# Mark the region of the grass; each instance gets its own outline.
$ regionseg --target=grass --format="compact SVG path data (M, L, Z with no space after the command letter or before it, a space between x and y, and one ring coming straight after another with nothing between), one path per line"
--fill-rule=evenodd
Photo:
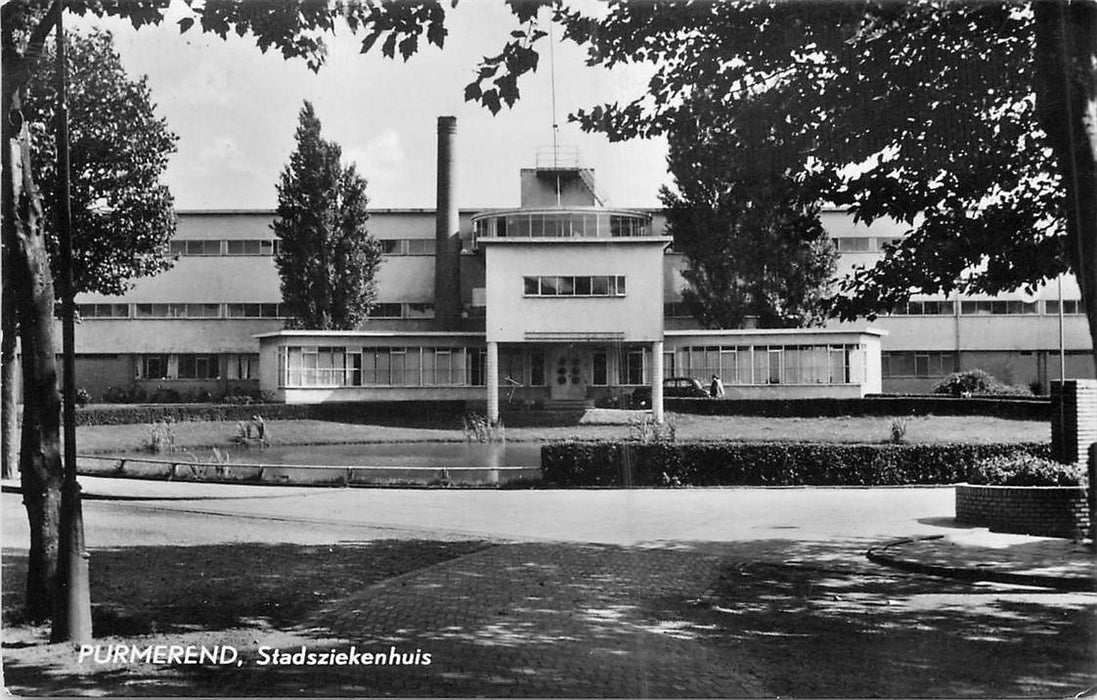
M678 441L745 440L783 440L876 443L890 441L893 417L772 418L739 416L707 416L668 414L668 420L675 423ZM271 445L289 445L439 441L460 442L466 440L463 428L457 421L430 428L411 428L386 425L369 425L310 420L271 420L266 425ZM912 443L941 442L993 443L998 442L1044 442L1050 438L1049 424L1043 421L1022 421L983 417L924 416L906 418L905 440ZM150 425L112 425L108 426L82 426L77 429L78 449L83 454L130 452L143 450L149 438ZM573 425L541 427L514 427L506 429L506 438L511 441L603 440L629 438L635 430L628 425ZM207 448L229 446L236 431L236 422L185 422L172 425L176 448Z

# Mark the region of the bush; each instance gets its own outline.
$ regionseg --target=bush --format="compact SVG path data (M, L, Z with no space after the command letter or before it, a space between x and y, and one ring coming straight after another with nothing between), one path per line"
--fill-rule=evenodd
M699 486L736 485L775 486L833 485L862 486L957 483L964 480L975 463L988 457L1017 454L1048 455L1051 449L1045 444L857 444L784 442L654 443L570 442L545 445L542 449L542 465L545 481L561 486L620 486L624 484L654 487L672 485Z
M1016 486L1077 486L1085 484L1085 471L1082 465L1076 464L1068 465L1048 458L1022 453L1023 454L1003 455L985 458L974 465L968 476L968 483L980 485Z
M908 427L908 421L902 417L893 418L890 425L890 442L894 444L903 444L907 442L906 436Z
M976 396L1032 396L1031 388L1026 387L1005 385L992 375L981 369L953 372L934 386L933 393L957 397L969 395Z
M75 405L79 407L85 407L91 400L91 395L85 388L81 387L75 391Z
M148 426L148 436L145 446L146 451L156 454L172 453L175 452L175 435L174 430L170 422L166 421L161 421Z

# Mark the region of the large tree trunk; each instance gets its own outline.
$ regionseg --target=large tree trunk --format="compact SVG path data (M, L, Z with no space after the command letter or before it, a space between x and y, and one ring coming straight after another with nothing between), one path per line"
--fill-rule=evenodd
M19 451L17 405L17 385L15 351L17 329L15 303L9 282L11 273L7 269L8 261L6 252L4 258L4 273L3 297L0 307L2 330L0 330L0 466L0 475L4 478L12 478L16 470Z
M1060 168L1066 194L1066 213L1069 259L1080 287L1093 343L1094 363L1097 368L1097 5L1087 0L1043 0L1035 4L1036 33L1036 70L1037 104L1042 126L1048 136Z
M52 616L59 542L61 491L63 477L60 444L60 398L57 386L54 292L46 243L41 202L32 177L29 133L22 119L20 107L21 87L13 87L26 72L25 60L17 61L5 52L2 123L3 135L3 243L9 254L10 271L20 328L24 404L20 456L21 485L30 525L30 544L27 585L27 616L34 621L42 621Z

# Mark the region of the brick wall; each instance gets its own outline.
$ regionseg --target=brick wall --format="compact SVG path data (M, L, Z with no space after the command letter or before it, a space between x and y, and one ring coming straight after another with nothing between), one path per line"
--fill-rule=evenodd
M1029 487L973 485L961 484L956 486L956 520L962 523L986 527L993 531L1053 537L1080 538L1086 534L1089 526L1089 510L1087 489L1083 487Z
M1086 461L1089 446L1097 441L1097 380L1070 380L1063 382L1055 382L1052 386L1052 403L1051 418L1053 458L1065 463L1077 463Z

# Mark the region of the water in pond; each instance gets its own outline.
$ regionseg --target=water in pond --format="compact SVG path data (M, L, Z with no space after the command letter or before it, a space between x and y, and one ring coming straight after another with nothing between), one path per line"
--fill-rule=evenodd
M418 443L355 444L225 449L214 453L201 450L177 452L171 455L123 455L120 463L117 458L86 458L82 473L93 476L101 473L139 478L166 478L186 480L328 485L493 485L540 480L540 445L536 443Z
M540 443L456 443L403 443L285 446L231 450L229 456L232 463L291 464L372 467L428 467L439 468L476 467L493 469L503 467L540 467Z

